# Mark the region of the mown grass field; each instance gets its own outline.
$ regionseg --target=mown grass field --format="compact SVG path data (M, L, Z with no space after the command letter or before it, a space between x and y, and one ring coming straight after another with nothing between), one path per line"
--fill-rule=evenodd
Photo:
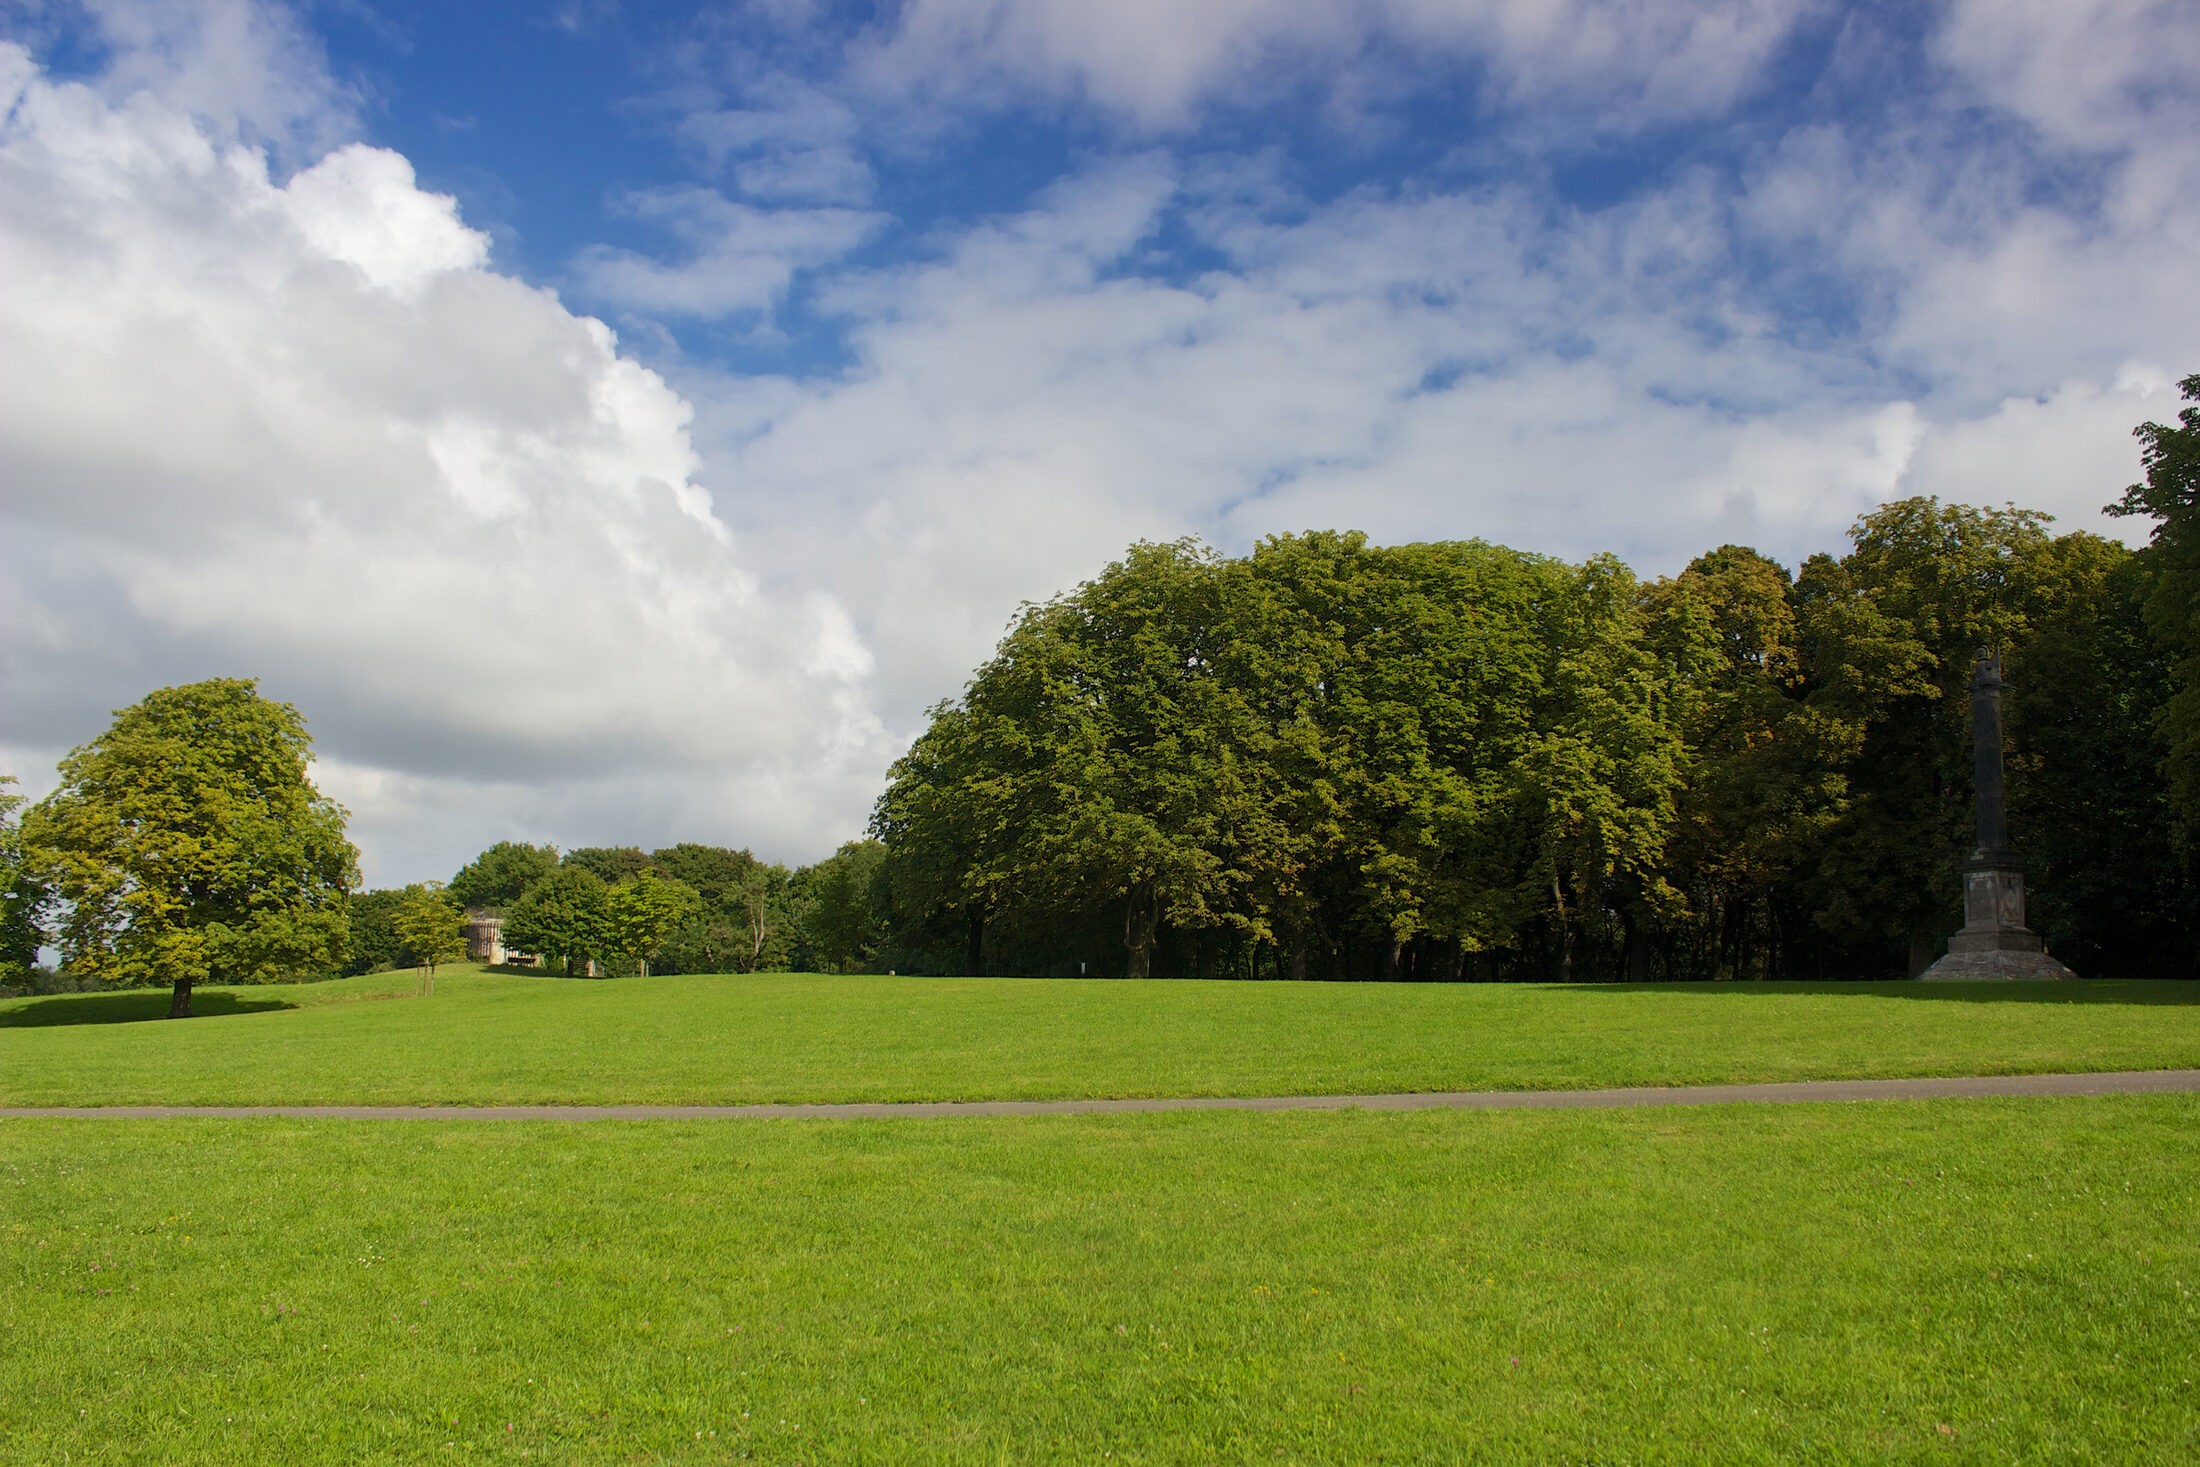
M1675 1084L2200 1066L2200 983L2174 982L1969 985L1876 984L1611 986L1314 984L836 977L775 974L580 981L446 968L433 998L417 997L412 974L388 974L327 984L201 991L199 1019L165 1023L165 992L80 995L0 1001L0 1104L690 1103L1303 1094Z
M1216 1113L934 1121L630 1123L12 1120L0 1125L0 1454L12 1462L951 1462L2189 1463L2200 1455L2200 1096L2140 1096L1594 1112Z

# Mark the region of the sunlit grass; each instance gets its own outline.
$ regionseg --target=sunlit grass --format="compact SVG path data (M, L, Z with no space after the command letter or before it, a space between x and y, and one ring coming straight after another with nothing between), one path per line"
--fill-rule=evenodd
M2200 1097L2164 1096L1578 1113L1218 1113L901 1122L544 1123L0 1122L0 1439L24 1462L812 1461L2177 1462L2199 1461Z
M647 1102L697 1103L1331 1093L1602 1086L2200 1066L2200 983L2134 982L2045 985L1679 985L1656 988L825 977L783 974L578 981L446 968L433 998L418 997L414 974L201 993L209 1017L166 1023L163 992L88 995L0 1002L0 1104Z

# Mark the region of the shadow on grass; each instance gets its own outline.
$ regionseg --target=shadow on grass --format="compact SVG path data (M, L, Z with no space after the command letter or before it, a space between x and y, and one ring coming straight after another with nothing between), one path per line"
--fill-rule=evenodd
M2074 981L1878 981L1810 982L1707 981L1629 984L1573 984L1564 986L1586 991L1736 995L1819 994L1948 1002L2083 1005L2132 1005L2177 1006L2200 1005L2200 981L2169 979L2081 979Z
M166 1019L173 997L168 989L148 989L92 994L66 994L43 997L0 1012L0 1027L43 1027L67 1025L121 1023ZM293 1009L299 1005L278 998L241 995L232 992L198 990L192 998L193 1017L215 1017Z

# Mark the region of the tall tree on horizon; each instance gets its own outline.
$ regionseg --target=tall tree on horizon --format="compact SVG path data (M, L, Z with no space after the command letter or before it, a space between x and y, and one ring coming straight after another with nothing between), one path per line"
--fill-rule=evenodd
M0 972L11 977L26 973L36 964L45 935L42 923L48 893L27 867L18 812L28 801L10 788L18 783L13 775L0 775Z
M2133 430L2142 445L2143 482L2129 486L2121 499L2105 507L2109 514L2148 516L2158 521L2143 555L2150 581L2144 607L2148 627L2173 662L2174 689L2157 716L2166 751L2162 764L2169 781L2180 837L2190 861L2200 868L2200 372L2182 379L2179 390L2186 402L2175 427L2149 421Z
M557 847L550 845L533 845L505 840L490 846L453 876L446 890L461 907L500 911L517 902L537 882L557 868L561 859Z

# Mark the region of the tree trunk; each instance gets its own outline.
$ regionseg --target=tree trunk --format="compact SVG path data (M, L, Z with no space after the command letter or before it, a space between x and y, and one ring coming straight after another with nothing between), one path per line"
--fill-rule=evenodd
M1308 934L1306 926L1302 925L1293 930L1293 944L1288 965L1288 976L1291 981L1303 982L1307 979L1308 957Z
M1126 913L1125 944L1129 954L1125 977L1144 980L1151 976L1154 939L1158 920L1158 897L1152 892L1150 883L1141 883L1131 888Z
M1382 975L1385 981L1400 981L1403 975L1402 964L1404 942L1394 934L1388 946L1382 965Z
M1442 951L1442 959L1437 970L1437 980L1443 982L1457 982L1462 976L1464 941L1455 938L1445 942Z
M1647 944L1639 927L1631 914L1623 913L1623 968L1627 982L1640 983L1648 981Z
M1559 879L1554 873L1551 885L1557 917L1561 952L1559 968L1559 981L1571 982L1573 978L1573 932L1568 920Z
M175 979L173 984L171 1008L167 1018L181 1018L192 1017L191 1000L194 978L190 976L183 976Z
M966 965L969 976L985 976L983 939L984 929L983 912L973 906L967 913L967 944Z

